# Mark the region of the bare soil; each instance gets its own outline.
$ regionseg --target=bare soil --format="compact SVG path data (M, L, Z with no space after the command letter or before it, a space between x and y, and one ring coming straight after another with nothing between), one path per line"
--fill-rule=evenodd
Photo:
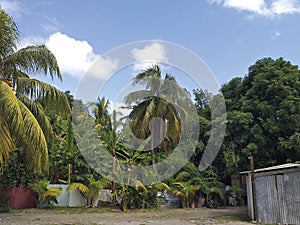
M251 223L247 219L247 209L244 207L229 207L222 209L209 209L205 208L189 209L165 209L143 210L131 210L126 213L116 209L95 208L89 209L67 208L39 209L13 210L8 213L0 213L0 225L71 225L163 225L167 224L176 225L193 225L216 224L243 225L248 225Z

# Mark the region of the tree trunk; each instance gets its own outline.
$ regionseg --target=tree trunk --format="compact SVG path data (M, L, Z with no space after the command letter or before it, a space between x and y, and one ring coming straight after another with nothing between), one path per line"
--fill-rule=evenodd
M117 202L116 189L116 182L114 181L111 182L112 188L112 204L115 208ZM112 165L113 174L115 174L116 170L115 172L115 150L113 150L113 154Z
M195 203L194 199L191 203L191 208L197 208L195 207Z

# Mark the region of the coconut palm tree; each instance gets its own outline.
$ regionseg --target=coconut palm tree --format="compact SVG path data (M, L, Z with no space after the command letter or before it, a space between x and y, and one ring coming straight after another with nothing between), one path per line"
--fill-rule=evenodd
M29 74L41 75L39 74L50 75L53 80L57 76L61 81L62 77L55 57L44 45L38 46L29 46L17 50L18 32L17 26L12 18L4 11L0 9L0 113L0 170L3 170L8 161L10 151L15 147L20 147L25 151L28 164L33 170L39 172L47 170L48 156L47 140L50 140L52 133L51 125L42 106L41 101L49 106L55 107L57 112L70 112L70 108L66 96L61 92L52 86L39 80L30 78Z
M109 106L110 104L109 100L106 100L103 96L100 100L99 96L98 99L96 103L94 105L93 103L94 107L93 113L96 119L96 124L100 125L102 129L111 129L111 117L108 110L109 110Z
M141 139L146 139L151 135L151 149L153 152L164 151L167 156L168 150L177 145L180 139L182 123L181 122L181 117L187 115L187 113L182 105L187 104L190 96L186 90L181 88L177 83L174 77L167 74L163 80L159 66L155 65L138 74L134 79L134 84L144 85L146 90L141 90L130 93L126 97L126 103L132 105L132 110L129 115L130 123L130 128L135 136Z

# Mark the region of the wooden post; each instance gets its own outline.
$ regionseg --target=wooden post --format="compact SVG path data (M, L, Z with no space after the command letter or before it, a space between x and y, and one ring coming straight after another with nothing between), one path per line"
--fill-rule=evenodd
M254 173L254 160L253 156L250 157L251 171L251 179L252 189L253 205L253 212L254 216L253 220L256 221L257 219L257 213L256 196L255 180Z

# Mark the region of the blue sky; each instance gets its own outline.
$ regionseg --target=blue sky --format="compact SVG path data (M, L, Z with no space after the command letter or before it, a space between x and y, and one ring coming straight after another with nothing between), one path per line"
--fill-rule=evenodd
M46 44L57 57L64 79L63 83L55 82L54 84L62 90L70 90L74 94L86 70L91 66L93 61L112 49L127 43L144 40L157 40L175 43L196 53L209 67L214 73L218 82L222 84L237 76L244 76L247 72L248 67L258 59L269 56L274 58L283 57L295 64L300 65L300 2L296 0L193 0L186 1L172 0L153 0L149 1L137 0L120 1L114 0L87 0L83 1L65 0L24 0L20 1L16 0L6 1L0 0L0 6L11 14L19 26L21 42L21 46L40 44ZM144 49L139 49L146 54L154 54L157 60L165 57L163 48L156 45L154 41L152 46L148 46L149 53ZM107 68L113 68L115 64L108 59L102 58Z

